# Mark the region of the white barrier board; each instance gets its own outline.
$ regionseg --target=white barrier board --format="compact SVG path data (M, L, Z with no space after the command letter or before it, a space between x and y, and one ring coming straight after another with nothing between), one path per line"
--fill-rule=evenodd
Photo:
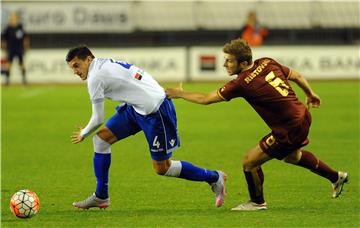
M262 57L270 57L287 66L301 73L308 79L353 79L360 78L360 45L353 45L351 46L273 46L253 48L253 60ZM229 77L224 69L223 64L224 60L222 51L222 47L192 47L190 50L190 61L192 64L190 70L192 80L228 80Z
M93 49L92 51L95 56L99 58L112 58L118 60L122 60L138 66L153 75L153 77L159 81L185 81L186 71L186 49L174 47L175 48L149 48L117 49ZM68 49L32 49L25 55L25 61L27 68L27 76L29 83L78 83L82 81L76 76L73 73L67 65L65 59ZM11 77L11 82L17 83L21 82L21 72L15 59L13 62Z
M223 58L222 47L165 47L163 48L136 48L104 49L96 48L92 50L96 57L111 58L127 61L140 67L151 74L159 81L184 81L188 80L197 81L211 81L230 80L223 66ZM360 65L359 46L275 46L254 48L253 53L254 59L266 56L273 58L279 62L301 73L308 79L360 79ZM32 49L27 54L25 60L28 73L28 81L31 83L76 83L81 81L71 72L64 59L67 53L67 49ZM14 62L12 69L11 81L16 83L21 82L21 74L16 62Z

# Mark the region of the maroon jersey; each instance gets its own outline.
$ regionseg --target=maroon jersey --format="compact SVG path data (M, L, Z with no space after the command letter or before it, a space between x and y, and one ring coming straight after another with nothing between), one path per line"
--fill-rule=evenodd
M218 95L223 99L228 101L236 97L243 97L257 112L272 130L274 134L285 134L292 128L299 125L303 120L307 111L306 107L298 100L287 79L291 70L287 67L282 65L270 58L262 58L254 61L253 65L248 69L238 74L237 78L229 82L218 90Z

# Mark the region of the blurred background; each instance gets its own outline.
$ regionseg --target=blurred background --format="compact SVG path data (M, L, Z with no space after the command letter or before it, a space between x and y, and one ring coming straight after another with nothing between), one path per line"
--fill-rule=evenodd
M75 1L5 1L1 4L1 26L3 33L8 24L11 13L16 12L30 43L24 57L27 83L75 83L80 81L68 70L64 59L68 48L80 44L86 44L93 50L96 57L109 57L124 60L137 65L148 71L159 81L201 81L224 80L228 78L222 67L223 62L222 47L227 41L240 37L246 38L253 47L254 58L269 56L301 72L309 79L359 79L360 65L359 49L360 45L360 1L225 1L194 1ZM15 60L11 67L10 83L22 83L21 70ZM2 71L6 66L6 49L2 48Z

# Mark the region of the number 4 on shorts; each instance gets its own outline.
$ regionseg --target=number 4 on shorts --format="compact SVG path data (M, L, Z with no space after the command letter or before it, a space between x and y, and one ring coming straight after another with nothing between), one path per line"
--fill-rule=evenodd
M153 146L159 148L160 146L160 142L158 140L158 136L155 136L154 140L153 141Z

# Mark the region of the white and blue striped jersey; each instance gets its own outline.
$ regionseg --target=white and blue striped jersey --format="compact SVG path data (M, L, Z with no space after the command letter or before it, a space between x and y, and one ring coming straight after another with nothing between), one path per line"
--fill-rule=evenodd
M132 106L136 112L142 115L147 115L157 111L166 96L164 90L152 76L136 66L122 61L117 61L110 59L94 58L89 67L88 76L88 90L92 104L92 116L87 126L81 131L81 135L85 137L88 135L103 123L104 119L104 98L119 102L124 102Z
M92 62L89 68L88 79L88 90L92 103L96 103L107 98L114 101L123 102L134 107L135 111L142 115L147 115L157 110L165 97L164 89L154 80L152 76L135 66L121 61L115 61L111 59L101 59L95 58Z

